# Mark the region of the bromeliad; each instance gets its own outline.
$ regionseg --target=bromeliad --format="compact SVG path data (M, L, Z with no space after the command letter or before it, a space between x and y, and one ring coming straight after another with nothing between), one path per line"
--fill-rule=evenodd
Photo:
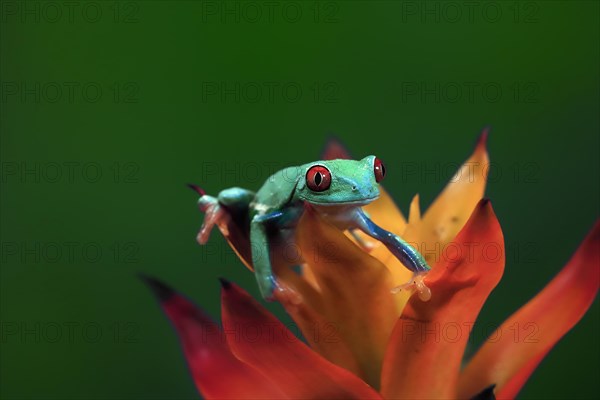
M222 329L190 302L156 279L145 277L177 331L199 392L207 399L236 398L303 398L446 399L450 398L513 399L546 354L583 316L594 300L599 287L600 226L598 222L563 269L542 291L505 321L498 329L505 332L516 328L520 337L530 333L528 327L534 324L538 333L536 340L514 340L512 335L490 337L465 365L463 360L469 334L441 335L449 328L472 326L488 296L501 279L504 269L504 237L490 201L483 198L489 162L485 145L486 135L484 131L474 152L427 211L421 216L417 196L412 200L408 222L381 186L379 199L363 206L371 221L409 243L417 243L435 251L428 251L424 258L433 268L422 278L431 292L431 300L424 302L412 295L413 290L404 290L394 297L389 291L408 280L412 273L387 245L367 242L370 235L343 233L337 224L316 207L305 208L295 224L294 234L290 236L302 257L302 273L275 257L271 259L273 273L279 285L287 289L272 293L299 327L307 343L303 342L238 286L222 279ZM222 207L219 215L209 213L234 250L248 267L253 267L249 214ZM332 143L323 159L348 158L337 143ZM374 157L355 162L370 166L376 166ZM490 256L484 244L499 251Z

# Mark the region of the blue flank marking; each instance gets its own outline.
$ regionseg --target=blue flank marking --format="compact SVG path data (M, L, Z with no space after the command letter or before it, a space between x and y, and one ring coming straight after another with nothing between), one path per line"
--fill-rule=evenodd
M281 211L277 211L267 214L261 215L256 218L258 222L262 222L261 223L266 221L276 219L284 215L285 214Z

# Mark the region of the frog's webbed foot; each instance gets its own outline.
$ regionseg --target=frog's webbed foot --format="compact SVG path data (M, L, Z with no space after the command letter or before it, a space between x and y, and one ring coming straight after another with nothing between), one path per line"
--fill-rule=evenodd
M396 294L403 290L417 291L420 300L425 301L429 301L431 297L431 291L429 287L427 287L424 281L424 277L426 276L427 272L422 272L418 273L413 273L411 279L407 283L397 286L390 291L394 294Z
M200 210L205 213L203 224L197 236L198 243L202 245L206 243L214 226L217 225L225 236L227 236L227 222L230 217L228 212L221 206L216 198L206 195L202 195L198 203Z

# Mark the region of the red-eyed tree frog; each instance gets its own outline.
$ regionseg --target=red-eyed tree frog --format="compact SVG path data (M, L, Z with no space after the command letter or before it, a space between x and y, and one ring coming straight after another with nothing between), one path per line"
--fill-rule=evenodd
M430 269L423 256L414 248L398 236L377 226L361 208L379 197L379 185L386 173L384 165L377 157L372 155L359 160L338 159L312 162L296 167L285 168L272 175L256 193L245 189L234 187L221 191L216 198L205 194L200 188L191 185L201 196L198 203L201 211L205 212L205 218L197 239L200 244L205 244L214 225L224 218L233 215L248 220L253 267L261 294L266 300L273 300L275 291L281 288L273 273L269 248L272 243L293 242L296 225L308 204L325 220L342 230L349 230L358 243L368 250L368 245L356 234L358 230L379 241L413 273L412 279L405 285L398 287L395 291L419 281Z

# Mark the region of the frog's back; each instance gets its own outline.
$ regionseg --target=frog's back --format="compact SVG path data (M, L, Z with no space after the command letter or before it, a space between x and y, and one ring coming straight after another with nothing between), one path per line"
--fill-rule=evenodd
M304 168L302 166L298 167L289 167L279 171L270 176L256 194L253 206L257 213L261 214L266 213L283 208L289 203L293 201L295 189L299 178L303 175Z

